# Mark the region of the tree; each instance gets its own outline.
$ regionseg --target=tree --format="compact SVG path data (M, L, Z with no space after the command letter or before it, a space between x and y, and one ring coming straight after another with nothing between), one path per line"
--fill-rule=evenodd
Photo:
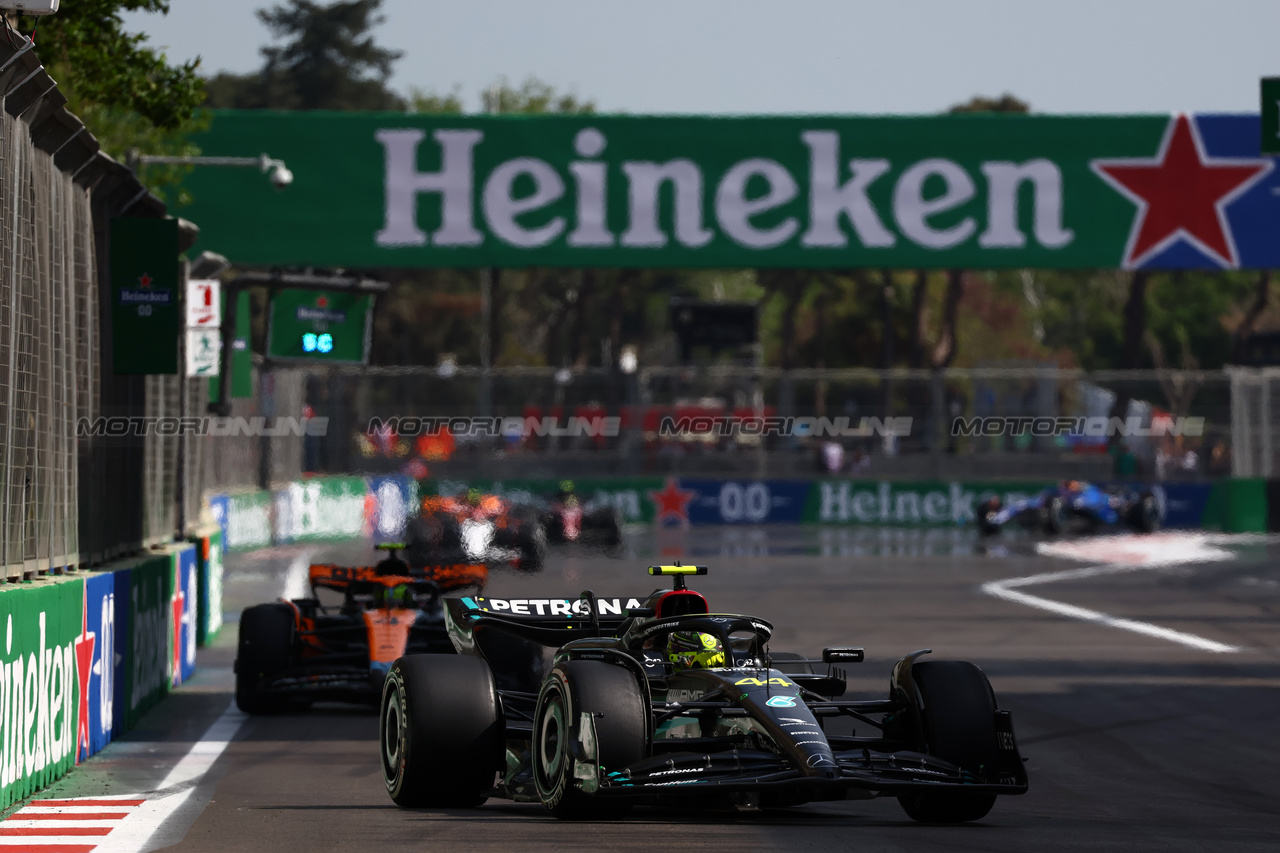
M278 5L255 13L279 43L261 48L264 64L259 71L243 75L220 73L207 82L208 106L226 108L308 110L403 110L406 101L387 86L394 64L403 54L378 46L369 31L385 20L378 12L383 0L349 0L322 5L308 0L289 0L288 5Z
M35 18L6 13L6 22L31 31L39 56L68 99L68 109L85 123L107 153L120 160L131 147L148 153L181 154L200 153L189 141L190 135L203 127L204 121L195 111L205 97L197 59L180 64L171 64L163 54L147 45L147 35L125 31L122 12L168 13L170 0L79 0L64 5L55 16ZM184 170L170 168L146 175L153 190L176 184Z

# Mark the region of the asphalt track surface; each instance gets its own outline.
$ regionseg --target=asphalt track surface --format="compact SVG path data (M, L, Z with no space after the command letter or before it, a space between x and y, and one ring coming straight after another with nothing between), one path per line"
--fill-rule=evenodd
M862 644L868 659L850 674L850 696L884 696L891 664L904 653L931 647L936 658L970 659L987 671L1003 707L1011 710L1031 781L1028 795L1002 798L983 822L958 826L922 826L909 822L894 799L811 805L753 815L639 807L623 822L567 823L550 818L540 806L493 800L476 810L404 810L392 805L380 781L375 713L331 704L291 717L248 718L229 710L236 626L228 625L216 647L200 651L199 673L125 737L77 769L42 798L143 795L151 815L130 818L96 844L95 853L117 850L247 851L452 850L462 851L761 850L1030 850L1280 851L1280 545L1265 539L1162 538L1146 557L1124 538L1091 545L1092 559L1045 556L1025 537L985 546L968 530L735 529L631 531L626 558L610 559L582 550L555 551L540 575L494 574L488 593L508 597L574 597L585 588L612 595L645 594L655 586L642 567L681 557L710 565L711 573L697 582L715 610L756 614L776 624L773 648L815 653L825 645ZM300 591L310 561L369 561L364 546L279 548L228 557L225 591L229 619L244 606ZM991 584L1070 571L1017 588L1060 605L1057 611L998 596ZM1175 637L1196 637L1235 651L1206 651ZM1176 639L1142 632L1133 625L1155 626Z

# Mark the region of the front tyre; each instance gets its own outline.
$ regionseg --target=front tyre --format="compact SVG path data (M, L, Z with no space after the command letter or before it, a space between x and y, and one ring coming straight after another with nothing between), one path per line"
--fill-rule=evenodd
M580 788L574 776L574 768L582 747L582 715L590 715L595 725L596 754L594 764L605 771L621 769L644 758L648 750L648 705L636 678L624 668L603 662L573 660L556 664L543 686L536 708L533 737L533 776L539 799L552 814L561 819L613 818L625 813L628 804L594 799Z
M388 793L397 805L408 807L440 806L475 807L486 801L502 759L504 729L492 673L486 661L469 655L404 655L393 664L384 682L379 718L381 764Z
M1000 761L999 745L995 725L996 705L994 693L984 673L972 663L956 661L926 661L913 664L912 675L923 704L921 719L925 743L929 753L958 766L979 779L995 771ZM976 794L953 790L927 790L898 795L899 802L909 817L922 823L955 823L979 820L989 812L995 801L994 794Z

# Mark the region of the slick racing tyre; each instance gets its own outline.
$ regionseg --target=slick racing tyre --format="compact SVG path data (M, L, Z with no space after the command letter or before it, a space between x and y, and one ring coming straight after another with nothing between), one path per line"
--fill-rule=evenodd
M475 807L485 803L503 759L504 729L492 674L486 661L472 655L404 655L393 664L384 682L379 718L381 764L387 790L395 804L407 807L441 806Z
M1139 532L1148 533L1156 531L1160 526L1159 509L1155 497L1151 492L1144 492L1136 503L1129 508L1127 522L1131 528Z
M539 572L543 567L547 549L548 539L546 530L541 523L534 522L523 526L516 536L516 547L519 552L518 563L517 567L520 571L532 573Z
M627 804L605 799L595 799L581 790L574 776L575 753L581 753L582 715L590 715L594 719L597 754L593 763L605 772L622 768L643 759L647 753L649 707L635 677L622 667L598 661L571 660L556 665L543 685L535 711L532 764L536 790L544 806L559 819L616 818L627 811Z
M282 603L270 603L247 608L243 611L239 625L238 648L235 666L235 697L238 708L248 714L269 714L285 710L289 703L285 698L261 692L261 683L267 678L288 670L291 665L295 631L295 620L292 608Z
M923 703L922 720L924 740L929 753L954 764L978 777L998 766L1000 756L995 724L996 703L993 691L984 673L972 663L956 661L926 661L913 664L912 675ZM915 821L927 823L954 823L979 820L989 812L995 801L994 794L975 794L952 790L928 790L899 795L898 799L905 812Z
M994 521L995 517L1001 508L1001 500L997 497L992 497L982 503L979 507L977 513L977 518L979 530L982 535L987 536L998 534L1001 528L999 524Z
M1067 522L1066 504L1060 496L1052 496L1046 504L1044 524L1046 533L1055 535L1060 534L1065 530Z

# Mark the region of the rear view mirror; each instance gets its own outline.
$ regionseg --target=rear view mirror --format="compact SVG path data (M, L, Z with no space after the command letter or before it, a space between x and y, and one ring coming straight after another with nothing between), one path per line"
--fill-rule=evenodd
M845 647L838 647L834 648L824 648L822 655L822 659L824 663L861 663L864 659L864 650L861 648Z

